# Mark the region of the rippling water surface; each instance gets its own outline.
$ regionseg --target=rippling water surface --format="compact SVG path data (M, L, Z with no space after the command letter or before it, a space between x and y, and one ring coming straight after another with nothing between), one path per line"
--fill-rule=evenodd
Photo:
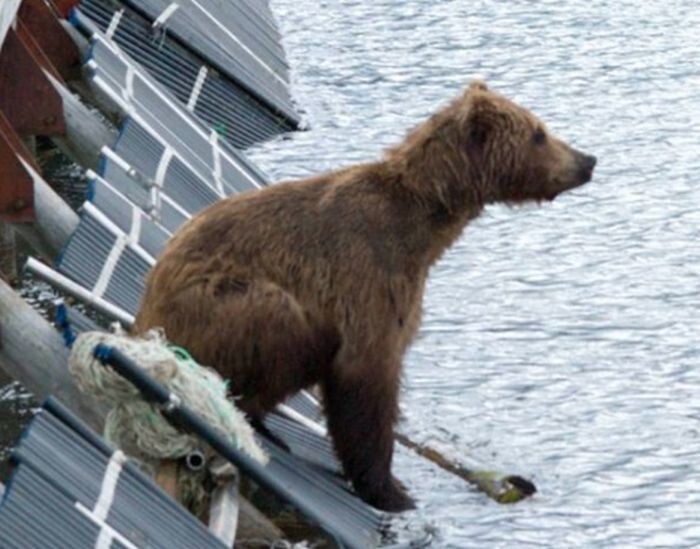
M403 430L418 440L428 441L469 463L526 474L541 490L532 501L501 507L403 450L398 454L395 467L420 502L415 524L432 523L437 529L436 547L601 546L695 546L700 544L700 248L700 10L695 0L648 1L444 1L414 0L346 1L274 0L295 77L295 94L312 128L258 148L252 155L275 179L297 177L373 158L477 76L538 114L556 133L600 159L593 183L540 208L490 207L431 272L422 330L406 360Z

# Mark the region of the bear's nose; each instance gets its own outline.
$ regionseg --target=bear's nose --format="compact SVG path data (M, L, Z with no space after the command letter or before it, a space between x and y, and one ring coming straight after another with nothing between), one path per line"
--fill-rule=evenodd
M581 177L585 181L589 181L592 177L593 171L595 167L597 162L597 158L592 155L582 154L579 158L579 162Z
M597 163L597 159L595 156L591 155L584 155L583 163L583 167L587 169L592 172Z

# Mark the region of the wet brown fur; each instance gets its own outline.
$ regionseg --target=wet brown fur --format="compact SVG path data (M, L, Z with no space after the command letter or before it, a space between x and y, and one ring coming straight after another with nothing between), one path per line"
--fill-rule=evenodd
M422 297L429 268L489 202L542 201L591 179L591 160L550 135L533 115L486 88L482 83L473 83L462 96L414 130L403 143L388 151L383 160L226 199L197 215L175 235L150 275L136 326L137 331L163 326L169 339L188 348L200 363L212 366L231 381L232 394L240 395L239 406L257 419L294 392L317 383L322 387L330 432L345 472L360 495L375 506L389 510L408 509L413 503L391 471L402 359L420 323Z

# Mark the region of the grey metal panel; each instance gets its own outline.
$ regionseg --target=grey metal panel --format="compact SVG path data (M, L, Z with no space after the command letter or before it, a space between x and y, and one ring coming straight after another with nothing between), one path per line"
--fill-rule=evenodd
M83 216L79 225L61 256L56 262L61 272L76 282L87 288L93 288L96 284L103 266L118 238L96 220L88 216Z
M175 36L205 58L211 60L218 68L250 89L259 93L274 105L294 113L286 86L288 82L288 68L283 59L283 54L275 37L265 35L270 26L263 23L258 15L248 10L242 10L242 3L205 0L192 0L182 4L168 19L164 26L166 32ZM127 0L126 3L147 13L150 21L154 21L172 2L168 0Z
M154 136L135 120L131 119L127 119L123 124L117 141L114 146L114 150L132 166L138 170L145 176L151 180L155 178L159 161L165 150L165 146Z
M99 527L75 507L75 501L42 476L38 471L29 467L19 467L13 474L10 486L0 507L0 545L6 549L45 549L49 547L94 548L99 534Z
M103 180L96 179L90 182L90 201L104 213L125 233L129 233L132 226L135 209L140 218L140 228L137 243L155 259L160 254L170 234L151 220L142 212L140 208L115 191L110 185Z
M295 129L299 122L287 89L288 83L276 77L268 78L266 82L259 81L265 71L256 66L252 73L248 64L239 64L240 59L231 55L236 52L222 50L219 44L213 44L212 50L232 59L233 75L211 65L208 57L202 57L191 51L191 42L184 42L187 48L171 38L174 29L172 23L184 16L187 10L192 9L196 12L187 23L188 30L207 37L216 32L212 23L206 33L195 29L205 14L190 4L182 4L168 21L166 33L154 32L152 25L154 17L146 18L139 14L143 9L142 2L137 2L137 12L126 7L112 38L127 53L142 65L184 105L188 103L202 67L206 67L206 74L195 112L211 127L217 130L239 148L246 148L256 142L265 140L279 133ZM83 0L80 13L102 31L106 31L115 13L124 9L123 4L112 0Z
M116 265L104 294L104 298L113 303L119 306L130 313L135 315L138 310L139 302L145 288L145 279L150 267L143 259L131 250L127 248L123 253Z
M275 413L271 413L265 419L265 425L277 436L287 444L292 452L306 461L317 465L334 474L340 474L341 469L329 440L310 431L306 428Z
M198 118L183 107L166 91L140 68L121 53L98 30L93 33L93 45L88 65L93 71L91 77L99 87L106 88L112 96L122 103L124 108L133 114L133 118L154 134L161 143L165 143L175 151L203 181L213 181L217 165L211 140L216 131L203 125ZM222 139L217 139L217 156L221 162L221 182L224 194L230 194L241 188L262 187L267 185L263 174L238 151ZM123 68L126 63L130 69L124 74ZM83 21L84 17L78 14L77 21Z
M21 548L69 547L78 549L95 547L99 528L98 524L76 508L78 502L88 512L93 509L97 501L112 450L73 416L70 425L47 411L41 411L30 424L12 458L20 465L13 475L10 487L0 508L0 529L3 533L3 546L7 538ZM222 548L222 544L182 507L162 492L158 487L131 464L122 467L116 485L115 494L105 522L127 541L139 547L168 548ZM79 431L74 431L74 425L79 426Z

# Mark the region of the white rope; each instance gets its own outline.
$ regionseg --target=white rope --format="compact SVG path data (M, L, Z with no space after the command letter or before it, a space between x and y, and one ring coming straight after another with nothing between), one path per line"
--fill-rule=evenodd
M176 430L163 416L156 405L143 399L137 389L127 380L94 359L92 350L100 343L117 348L134 361L150 376L162 384L207 423L223 434L237 447L261 463L266 463L267 458L255 439L252 429L241 412L236 409L227 394L227 384L218 373L176 353L170 348L160 332L151 331L142 338L133 338L120 334L108 334L100 332L87 332L79 335L73 345L69 359L69 369L80 389L106 402L112 407L105 422L105 438L132 456L147 463L164 459L178 459L202 448L202 443L196 436Z
M195 108L203 87L205 81L208 74L208 70L206 66L203 65L199 71L186 107L188 111L193 112Z

